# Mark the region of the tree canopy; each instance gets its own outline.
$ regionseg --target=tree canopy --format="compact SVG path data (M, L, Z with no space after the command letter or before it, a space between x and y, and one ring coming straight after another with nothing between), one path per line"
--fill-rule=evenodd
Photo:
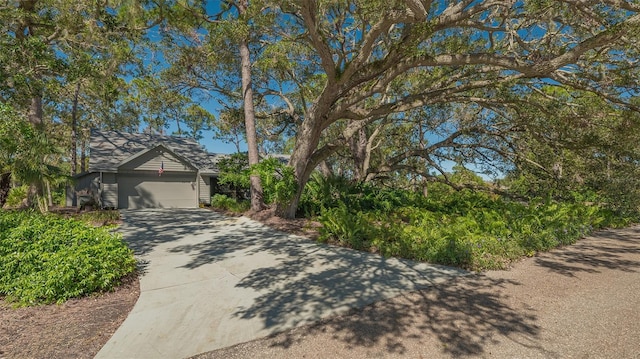
M630 99L637 94L637 51L633 45L638 35L638 5L632 2L602 1L588 4L570 1L383 1L306 1L288 3L280 8L289 15L293 25L286 38L305 42L308 60L302 61L321 82L303 106L302 120L297 129L291 163L301 184L305 183L314 168L329 156L347 145L350 139L367 129L369 135L375 133L376 124L395 127L406 125L415 130L421 120L428 131L441 130L440 139L419 147L421 141L404 141L390 150L385 162L390 171L411 167L410 160L418 158L427 162L419 167L439 169L437 154L447 147L449 159L491 158L494 154L507 161L514 154L508 151L515 133L520 129L523 108L534 104L545 87L570 88L595 94L610 105L620 109L637 110ZM443 105L449 107L449 119L440 125L437 117L411 116L417 111L428 113ZM291 217L295 208L295 199L283 212ZM538 111L543 118L550 111Z
M505 176L514 189L518 181L528 181L530 190L549 188L568 191L579 183L597 190L619 188L614 181L625 181L625 173L636 173L638 165L639 80L640 3L636 0L574 1L415 0L201 1L136 2L134 7L126 1L84 4L68 1L36 0L13 2L0 6L3 48L11 49L0 54L1 99L28 114L34 124L43 110L67 131L78 126L138 127L141 122L158 129L173 121L196 137L201 129L211 126L219 137L239 142L246 130L256 133L260 150L289 152L298 190L292 199L277 203L280 216L294 216L305 184L315 170L342 175L360 182L394 183L425 190L433 180L459 186L449 175L454 164ZM256 131L247 120L247 89L251 89ZM219 113L211 114L199 104L204 101L218 101ZM240 72L242 63L249 72Z

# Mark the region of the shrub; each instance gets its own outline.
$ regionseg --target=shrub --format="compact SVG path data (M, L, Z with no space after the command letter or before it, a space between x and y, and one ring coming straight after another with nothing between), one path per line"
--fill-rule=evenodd
M218 178L219 182L217 191L230 196L236 199L244 199L249 198L250 184L249 174L248 155L245 151L242 153L236 153L227 157L223 157L218 163L220 173Z
M325 241L331 238L335 239L343 245L358 249L366 249L370 246L364 242L368 235L367 231L368 229L369 221L364 217L362 213L351 213L344 204L334 208L325 210L319 219L324 226L320 229L320 240Z
M0 215L0 294L19 305L31 305L64 301L73 297L85 296L95 292L111 290L120 283L121 279L135 270L136 263L132 252L126 245L119 234L112 233L106 228L95 228L83 222L73 219L65 219L58 216L25 211L2 211Z
M547 199L534 199L527 203L507 200L495 195L485 193L468 191L432 193L429 198L406 191L379 189L361 185L351 185L332 180L315 182L311 191L306 192L307 198L317 200L317 208L308 203L304 203L308 212L321 211L318 220L322 225L320 239L334 242L361 250L374 251L386 256L395 256L476 270L505 268L511 261L559 246L573 243L598 228L626 225L637 218L632 216L620 216L591 202L574 201L558 202ZM337 185L344 186L344 190L337 191ZM328 194L328 199L320 199Z
M229 211L237 213L241 213L247 211L250 207L250 202L246 200L236 200L225 195L221 194L215 194L211 199L211 207L222 210Z
M24 185L11 188L8 195L6 205L8 207L17 207L21 206L23 201L27 197L28 185Z
M297 189L296 181L293 168L284 164L278 159L274 157L262 159L258 164L251 166L251 173L259 176L263 190L263 199L265 204L285 202L292 198L295 194Z
M386 211L409 204L416 205L425 205L427 199L421 194L401 190L389 189L384 189L365 183L353 183L342 177L335 176L327 178L315 172L305 187L299 206L299 212L307 216L316 216L321 214L324 210L336 207L343 204L353 211L371 211L382 210Z

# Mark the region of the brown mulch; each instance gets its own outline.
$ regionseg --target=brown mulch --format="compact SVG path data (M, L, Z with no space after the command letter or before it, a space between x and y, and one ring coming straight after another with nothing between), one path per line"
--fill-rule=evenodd
M275 215L275 209L272 208L258 212L248 212L243 215L260 222L272 228L283 232L290 233L295 235L307 237L311 239L317 239L321 225L320 223L303 218L287 219L282 218Z
M56 304L22 308L14 308L0 300L0 359L19 358L93 358L121 324L132 309L140 294L138 276L131 276L115 291L72 300L60 305Z
M322 225L318 222L303 218L286 219L276 216L275 212L275 208L270 208L257 212L249 211L242 213L218 209L218 208L209 207L210 210L232 217L245 216L279 231L309 238L313 240L317 239L319 235L319 230Z

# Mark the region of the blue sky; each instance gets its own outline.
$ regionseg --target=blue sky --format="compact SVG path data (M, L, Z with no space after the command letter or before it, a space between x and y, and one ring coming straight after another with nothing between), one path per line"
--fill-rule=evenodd
M203 131L204 138L199 142L205 146L208 151L214 153L233 153L237 151L237 150L234 144L227 143L217 140L213 140L213 131ZM242 151L247 151L247 145L243 142L240 146Z
M202 137L199 141L209 152L216 153L234 153L237 151L236 146L232 143L227 143L223 141L213 139L214 135L214 131L202 131ZM201 106L215 116L218 118L220 106L216 103L216 99L214 98L207 101L199 102L200 107ZM208 14L214 14L220 11L221 2L217 0L206 2L206 7ZM155 27L146 35L153 41L159 41L160 37ZM176 123L169 123L169 126L165 130L167 134L171 134L176 133L178 129ZM148 55L153 57L162 64L166 65L165 61L162 57L162 52L150 54ZM243 142L240 146L241 151L246 151L247 149L246 143ZM126 79L130 81L131 77ZM142 124L142 126L146 126L146 124Z
M202 131L202 138L199 142L210 152L215 153L233 153L237 151L235 144L213 139L214 131ZM199 103L201 106L217 117L219 113L219 104L216 103L215 99L211 99L211 100ZM220 1L208 1L206 4L207 12L211 15L220 11ZM454 164L453 162L447 161L442 164L444 169L450 171ZM167 130L168 135L177 131L177 126L172 123ZM246 151L247 149L246 143L242 142L240 146L241 151ZM437 135L433 134L434 138L431 140L436 141L438 140ZM482 175L486 178L488 176Z

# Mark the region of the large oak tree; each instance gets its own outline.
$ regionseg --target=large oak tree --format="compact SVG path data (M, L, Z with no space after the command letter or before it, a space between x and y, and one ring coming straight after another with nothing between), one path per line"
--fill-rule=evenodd
M322 76L319 90L306 99L297 129L291 161L298 183L297 195L288 203L281 203L278 210L282 216L293 217L303 188L313 170L327 157L348 145L350 139L368 125L385 117L440 104L475 107L498 114L505 108L516 108L532 93L547 85L571 87L591 92L619 107L635 108L626 101L632 89L637 89L637 57L633 46L638 36L640 21L640 4L634 1L418 1L311 1L287 2L280 7L296 26L291 26L281 40L304 41L309 50L306 65ZM391 159L396 164L413 157L429 159L429 151L407 144L408 151L400 151ZM451 132L448 143L467 133L468 129L486 133L490 128L482 128L484 119L496 118L484 115L465 129ZM340 133L329 138L325 136L336 125L342 126Z

